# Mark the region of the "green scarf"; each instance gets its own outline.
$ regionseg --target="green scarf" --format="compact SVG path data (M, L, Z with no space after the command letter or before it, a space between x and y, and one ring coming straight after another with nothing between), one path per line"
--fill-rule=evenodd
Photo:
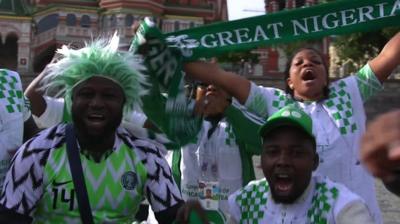
M150 120L172 140L180 145L184 145L194 140L201 125L201 119L193 116L194 102L185 96L183 73L181 68L182 60L179 50L168 48L162 36L162 34L147 17L141 24L131 44L130 51L137 55L144 54L142 59L148 71L143 71L145 77L148 84L144 87L148 93L142 98L143 104L143 110ZM141 47L146 43L146 50ZM146 53L141 52L144 49Z
M215 23L191 29L178 31L173 33L164 34L164 38L169 42L169 47L179 48L186 60L194 60L204 57L214 57L225 53L232 52L244 51L263 46L280 43L286 43L301 40L320 38L331 35L338 35L356 32L375 30L390 26L400 26L400 0L343 0L314 6L292 10L284 10L279 12L235 21Z

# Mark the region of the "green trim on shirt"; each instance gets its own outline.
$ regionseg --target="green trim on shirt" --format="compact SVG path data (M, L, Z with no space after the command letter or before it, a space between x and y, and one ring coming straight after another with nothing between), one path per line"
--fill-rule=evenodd
M370 98L375 95L384 88L381 82L379 81L369 65L370 64L367 64L360 69L356 75L357 79L357 83L363 102L365 102Z
M258 129L262 126L252 121L244 115L242 111L235 107L231 105L225 110L226 119L231 127L232 125L233 130L239 150L242 164L242 175L243 187L251 181L255 179L255 173L253 165L252 157L255 155L260 155L262 150L262 146L261 139L258 133Z

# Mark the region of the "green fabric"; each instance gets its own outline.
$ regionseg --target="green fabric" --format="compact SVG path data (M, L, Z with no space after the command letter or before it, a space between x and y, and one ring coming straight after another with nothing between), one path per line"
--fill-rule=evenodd
M62 118L62 122L67 123L71 122L72 120L72 118L69 112L65 103L65 102L64 100L63 114Z
M225 110L225 115L228 122L232 128L235 136L236 142L239 148L242 165L242 175L243 187L251 181L255 179L255 173L253 165L252 156L255 155L260 155L262 150L261 143L261 139L257 132L261 125L254 122L244 116L243 111L231 105Z
M295 104L291 104L281 109L273 114L269 117L264 125L260 128L259 132L260 136L265 136L269 132L278 127L284 125L288 125L288 124L296 126L302 129L310 136L314 136L312 132L312 121L311 117L307 114L299 107L298 108Z
M240 139L250 145L254 148L261 148L261 143L260 138L257 134L257 129L258 131L261 125L262 124L256 123L257 122L251 120L244 115L244 112L237 108L231 105L230 104L225 111L225 115L228 122L231 126L233 129L236 138ZM250 153L259 154L260 150L255 150Z
M328 188L326 184L327 183L316 183L316 189L312 199L312 204L310 208L307 213L307 215L310 221L310 223L321 224L326 224L328 223L327 216L333 208L332 206L338 197L339 193L339 191L336 187Z
M357 82L363 102L365 102L371 97L377 94L377 92L381 91L383 88L382 84L380 82L377 78L368 64L361 69L360 69L356 75L357 79Z
M3 69L0 69L0 101L4 101L3 105L5 105L6 110L8 113L21 112L24 105L21 104L23 96L23 92L22 91L18 85L18 81L16 77L13 76L8 74L7 70Z
M247 145L243 142L238 141L237 144L240 150L239 152L240 154L242 166L242 186L244 186L250 182L251 181L256 179L256 177L252 158L254 154L249 153L250 150L253 149L251 146ZM261 151L261 148L255 148L257 149ZM259 155L259 154L255 154L257 155Z
M172 156L172 164L171 168L174 179L177 184L178 187L181 188L181 177L182 175L180 167L182 155L181 154L181 150L174 150Z
M113 152L107 159L97 163L89 159L85 156L81 154L82 165L85 172L85 179L89 200L93 211L94 221L98 223L106 221L120 223L132 223L140 203L144 196L144 186L147 176L147 172L143 163L138 159L133 150L122 144L120 149ZM67 159L66 148L65 144L53 152L49 158L44 171L45 191L42 198L39 203L34 215L36 223L68 223L74 221L80 221L76 200L72 200L74 192L74 188ZM125 190L120 178L122 172L129 175L134 174L132 170L136 171L140 178L136 179L136 187L131 190ZM131 157L134 164L128 163L125 157ZM118 204L110 203L117 200ZM107 182L107 186L101 183Z
M166 103L167 99L161 93L156 83L154 76L149 76L147 80L155 85L147 87L148 93L142 97L142 103L143 101L142 109L145 114L150 121L154 124L172 141L179 145L184 145L188 143L193 142L196 136L198 131L201 127L201 119L193 116L191 112L187 111L184 114L180 113L174 113L172 109L172 111L168 110ZM181 127L186 123L190 128ZM179 129L176 124L179 123ZM177 149L177 146L172 148ZM183 120L178 120L180 118Z
M238 196L234 199L239 206L241 211L240 223L249 223L258 224L260 220L265 216L262 209L266 206L267 202L267 195L269 191L269 187L267 181L264 179L258 181L258 183L248 186L244 187Z
M400 2L395 0L382 0L378 1L374 0L342 0L293 10L285 10L265 15L233 21L217 23L191 29L170 33L164 35L170 46L180 49L182 54L186 60L195 60L204 57L212 57L231 52L236 52L248 50L262 46L280 43L286 43L294 41L318 38L331 35L338 35L364 31L368 31L390 26L398 26L400 19Z
M281 90L277 89L274 92L275 97L272 103L272 107L279 110L280 109L284 107L294 103L295 102L291 97L287 97L286 93ZM261 95L262 100L266 103L265 99L264 99ZM257 99L257 100L261 100L261 99Z
M220 224L227 223L226 217L224 215L221 211L211 210L206 210L206 215L209 222L210 223ZM188 223L192 224L192 222L190 222Z
M339 129L341 135L345 135L351 133L353 133L358 130L357 124L354 118L353 113L354 112L352 102L352 98L348 90L347 91L348 86L343 79L338 81L335 85L330 85L329 90L329 98L324 102L324 106L328 107L330 112L331 116Z
M198 212L191 212L190 215L189 219L189 223L194 224L201 224L203 223L200 218L198 214L196 213Z
M181 145L185 145L194 139L201 125L201 119L193 116L193 109L189 99L185 96L183 75L181 71L181 57L179 52L172 50L166 46L161 33L147 17L141 24L135 36L132 40L130 50L133 54L137 54L141 53L141 47L146 42L148 50L143 59L144 63L147 68L144 74L148 83L144 88L149 92L142 97L143 107L143 111L152 122L173 141ZM163 97L162 93L166 93L167 97Z
M206 214L207 218L209 222L210 223L221 224L226 223L226 219L222 213L218 211L208 210L207 209ZM191 211L189 217L189 222L187 223L194 224L203 224L203 223L200 217L196 211ZM174 222L174 224L178 224L178 222Z
M260 223L264 216L263 210L267 204L269 193L269 185L265 178L251 183L242 189L240 193L236 196L235 200L241 210L240 223L253 223L255 224ZM308 222L306 223L327 224L329 214L331 213L333 206L339 195L339 190L334 186L329 186L324 182L315 182L315 190L312 197L311 205L307 212Z

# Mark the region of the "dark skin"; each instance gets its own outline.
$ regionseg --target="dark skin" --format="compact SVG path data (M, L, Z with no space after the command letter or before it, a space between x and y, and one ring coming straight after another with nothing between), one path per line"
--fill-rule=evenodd
M289 74L289 78L286 80L289 88L293 90L295 99L310 100L315 101L323 98L323 89L328 83L328 78L327 71L323 63L323 60L318 53L313 50L306 49L297 53L292 60L290 66Z
M361 144L360 156L362 162L372 175L382 180L388 190L397 195L400 196L400 118L400 109L381 115L371 122L369 124L367 130L362 139Z
M204 117L210 121L218 121L223 118L226 108L231 104L230 100L230 96L224 91L220 88L214 85L204 85L197 87L196 96L196 101L195 114Z
M207 224L209 223L206 217L206 215L205 211L202 207L200 203L197 201L192 201L188 200L190 201L185 202L185 205L180 207L177 213L176 220L177 223L184 224L191 224L189 223L190 219L190 215L193 210L197 213L200 219L203 224Z
M94 77L83 82L76 87L73 92L72 115L78 140L81 147L89 151L95 159L99 159L104 152L112 148L115 140L115 131L121 122L123 113L123 106L125 102L124 92L119 85L108 79L101 77ZM181 202L163 211L155 213L157 220L162 220L162 223L172 223L177 215L179 209L189 213L194 209L199 213L204 214L198 202L184 203ZM178 220L181 223L188 223L188 215L178 215Z
M301 129L291 126L282 126L271 131L264 138L263 149L261 157L261 166L264 174L270 186L272 196L275 201L279 203L290 204L300 197L309 185L313 171L318 167L319 158L314 145L310 137Z
M99 158L106 151L112 148L115 140L115 131L122 121L123 107L125 100L122 88L117 84L105 78L99 77L93 77L74 87L72 98L72 106L71 111L77 137L81 147L91 153L95 158Z
M204 119L208 121L212 124L212 128L208 132L209 138L215 130L218 124L224 117L224 113L227 107L231 104L229 95L224 91L220 88L219 88L214 85L201 85L197 87L196 93L196 97L195 114L199 116L204 117Z

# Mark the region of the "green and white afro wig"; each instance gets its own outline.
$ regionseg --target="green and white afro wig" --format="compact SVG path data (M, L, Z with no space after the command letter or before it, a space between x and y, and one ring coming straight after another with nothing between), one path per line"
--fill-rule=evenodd
M124 113L126 114L141 105L141 96L146 93L143 88L145 84L144 77L141 73L145 68L134 54L130 52L122 52L118 51L119 41L119 37L115 34L111 39L99 39L91 42L80 49L73 49L65 45L56 52L60 57L59 60L48 65L48 73L43 80L44 83L43 88L47 93L52 93L56 92L56 97L64 97L68 111L71 112L71 100L73 89L82 82L92 77L97 76L107 78L120 85L125 95Z

